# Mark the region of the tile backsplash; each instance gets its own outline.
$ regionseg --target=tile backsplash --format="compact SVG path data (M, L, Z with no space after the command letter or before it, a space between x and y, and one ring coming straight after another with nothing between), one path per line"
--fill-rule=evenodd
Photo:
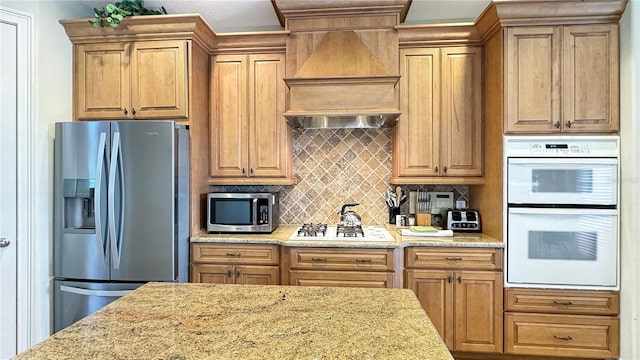
M289 186L211 186L210 191L239 192L280 192L280 222L284 224L296 224L309 222L333 224L339 221L338 213L343 203L359 203L352 210L357 211L365 225L380 225L388 222L388 210L385 200L385 191L389 185L389 179L391 175L391 129L295 129L293 143L294 173L298 184ZM453 191L455 200L468 200L468 187L464 185L402 185L407 194L412 190L441 191ZM408 203L401 207L401 214L407 214L409 210Z

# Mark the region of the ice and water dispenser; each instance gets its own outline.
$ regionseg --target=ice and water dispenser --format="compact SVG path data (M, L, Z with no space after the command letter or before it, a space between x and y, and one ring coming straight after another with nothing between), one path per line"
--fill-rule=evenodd
M95 179L63 179L64 214L64 230L72 232L75 230L88 230L95 229L95 211L94 207L95 183Z

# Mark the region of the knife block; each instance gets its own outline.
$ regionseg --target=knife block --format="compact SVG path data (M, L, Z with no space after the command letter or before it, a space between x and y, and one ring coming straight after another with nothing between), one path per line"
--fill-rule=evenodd
M427 213L419 213L417 214L416 215L416 225L421 226L431 226L431 214Z

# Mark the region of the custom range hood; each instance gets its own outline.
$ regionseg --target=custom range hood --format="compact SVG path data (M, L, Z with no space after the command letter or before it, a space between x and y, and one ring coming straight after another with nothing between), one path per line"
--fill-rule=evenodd
M291 0L271 0L282 24L291 33L287 42L287 60L285 81L289 89L284 116L292 127L307 128L377 128L394 126L400 113L397 83L399 79L398 36L394 27L404 20L411 0L330 0L318 2Z

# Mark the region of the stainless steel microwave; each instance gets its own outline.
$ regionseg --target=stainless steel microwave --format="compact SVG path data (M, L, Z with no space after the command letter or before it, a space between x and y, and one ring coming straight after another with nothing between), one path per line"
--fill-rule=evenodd
M274 231L278 225L279 221L279 198L278 193L209 193L207 199L207 231L211 232L246 233L270 233Z

